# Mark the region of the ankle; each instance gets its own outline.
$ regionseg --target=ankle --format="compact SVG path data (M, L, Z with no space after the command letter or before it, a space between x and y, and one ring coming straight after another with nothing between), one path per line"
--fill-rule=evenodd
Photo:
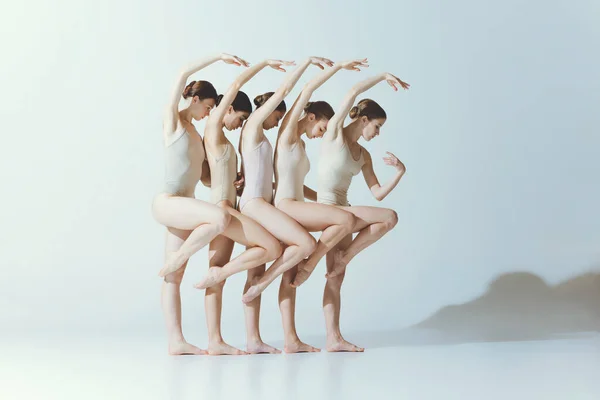
M217 335L209 336L208 341L209 345L213 344L220 344L225 342L220 334Z
M301 342L297 334L292 334L294 335L286 335L284 339L284 341L285 345L294 344L300 343Z
M336 333L328 334L327 335L327 342L339 342L344 340L341 334L342 333L337 332Z
M170 336L168 340L169 345L175 344L186 343L186 341L183 335L182 334L178 334L176 335Z
M260 335L253 335L251 336L247 336L247 340L246 338L247 343L262 343L262 337L261 339Z

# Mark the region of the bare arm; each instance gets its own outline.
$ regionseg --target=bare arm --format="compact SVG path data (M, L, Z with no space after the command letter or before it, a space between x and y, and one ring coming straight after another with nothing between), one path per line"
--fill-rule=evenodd
M297 136L295 134L294 129L286 129L290 121L293 123L297 122L300 118L305 107L311 98L314 92L337 72L342 69L360 71L359 67L368 67L367 63L367 59L361 59L335 63L331 68L320 73L314 78L306 84L282 122L280 130L282 143L293 144Z
M230 86L227 91L223 96L220 103L211 113L208 119L207 124L211 129L206 129L205 137L217 134L222 131L219 129L212 129L214 128L220 128L221 122L242 86L246 83L261 70L268 66L273 68L282 70L281 65L287 65L286 62L279 60L266 60L252 67L249 68L239 75L236 79ZM210 137L210 140L214 140L214 137Z
M305 185L304 186L304 196L305 198L316 202L317 200L317 192Z
M318 57L310 57L287 75L282 84L266 102L252 114L248 120L248 123L252 129L249 130L250 136L247 136L244 140L251 144L257 144L262 139L259 134L263 131L258 129L262 124L292 90L302 75L311 63L320 67L318 68L325 69L321 64L327 64L331 61Z
M378 201L382 201L397 185L405 173L406 169L403 163L395 156L387 151L388 157L383 157L386 164L395 167L397 171L393 178L388 182L383 185L380 184L374 172L371 155L365 150L365 163L362 169L363 175L366 183L374 197Z
M177 123L179 118L178 109L180 99L189 77L193 74L218 61L222 60L229 64L242 65L248 65L245 61L235 56L223 53L221 54L208 57L193 63L183 68L179 75L171 94L165 117L164 128L165 134L172 134L177 128Z
M327 140L333 140L338 138L346 116L354 104L358 96L371 88L381 81L386 80L391 87L396 91L398 90L396 85L399 85L405 89L408 89L410 85L402 81L393 75L388 73L383 73L358 83L349 91L341 103L333 118L329 121L327 130L323 138Z

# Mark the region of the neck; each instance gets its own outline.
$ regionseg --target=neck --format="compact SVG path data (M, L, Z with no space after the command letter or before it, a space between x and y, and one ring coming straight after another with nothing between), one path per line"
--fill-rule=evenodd
M362 128L363 130L362 124L361 124L359 119L356 119L356 120L350 123L343 131L345 137L349 143L357 143L362 134Z
M186 122L190 124L192 124L192 116L190 111L188 107L187 109L181 110L179 113L180 119L182 122Z
M296 136L297 134L298 139L300 139L302 135L306 133L308 121L306 116L301 119L298 122Z

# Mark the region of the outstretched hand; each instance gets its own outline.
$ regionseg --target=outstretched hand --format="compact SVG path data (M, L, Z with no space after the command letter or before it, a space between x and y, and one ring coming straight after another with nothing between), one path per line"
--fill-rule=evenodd
M248 67L249 63L239 57L225 53L221 53L221 60L228 64L235 64L233 65Z
M365 68L369 67L367 58L363 59L357 59L353 60L345 61L341 63L343 69L351 70L356 71L361 71L360 67L361 68Z
M326 58L320 57L311 57L310 60L311 64L316 66L323 70L325 65L332 67L334 62Z
M269 66L274 69L279 71L286 72L288 72L281 66L292 66L296 65L294 61L290 61L276 60L270 59L266 61Z
M385 78L388 84L396 91L398 91L398 89L396 85L400 85L403 89L408 90L410 86L408 83L404 82L392 74L388 73L387 73Z
M405 166L395 155L390 152L386 152L387 156L388 157L383 157L383 159L386 165L394 166L397 170L405 172L406 171L406 167Z

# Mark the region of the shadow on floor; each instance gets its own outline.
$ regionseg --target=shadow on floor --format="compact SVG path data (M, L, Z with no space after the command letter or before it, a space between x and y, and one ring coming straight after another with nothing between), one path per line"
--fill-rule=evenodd
M349 336L348 339L366 347L372 348L396 346L415 346L453 344L480 342L492 342L546 340L594 335L600 332L600 273L588 273L568 280L555 286L550 286L538 276L524 272L516 272L501 275L490 284L486 293L475 299L463 304L446 306L416 325L399 331L359 333Z

